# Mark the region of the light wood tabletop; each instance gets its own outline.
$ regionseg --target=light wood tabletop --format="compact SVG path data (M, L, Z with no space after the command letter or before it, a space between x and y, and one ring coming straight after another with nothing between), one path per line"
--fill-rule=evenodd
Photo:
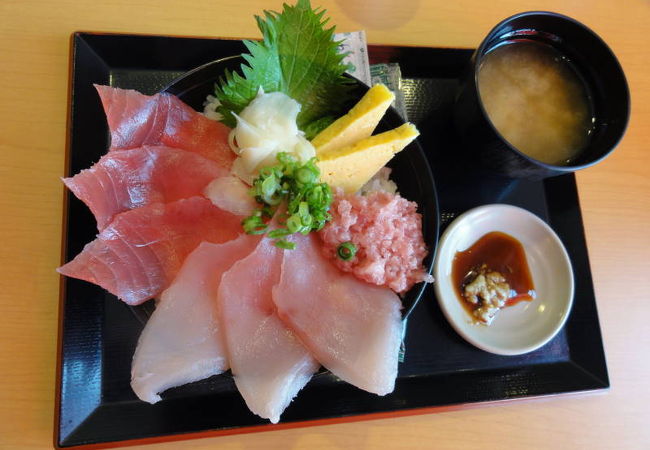
M225 449L312 448L650 448L650 322L650 77L647 70L650 57L650 3L646 0L505 1L375 0L324 0L313 2L326 8L338 31L366 30L369 43L474 48L495 23L512 14L527 10L550 10L570 15L590 27L606 41L621 61L631 90L632 114L626 136L613 154L602 163L576 174L611 384L610 390L591 395L573 395L513 402L441 413L151 445L150 449L206 448ZM0 269L3 281L0 296L0 449L52 448L56 351L60 276L53 270L59 265L61 250L62 202L68 92L69 35L77 30L197 36L259 37L253 17L264 9L280 10L281 0L192 0L115 0L100 2L85 0L3 0L0 4Z

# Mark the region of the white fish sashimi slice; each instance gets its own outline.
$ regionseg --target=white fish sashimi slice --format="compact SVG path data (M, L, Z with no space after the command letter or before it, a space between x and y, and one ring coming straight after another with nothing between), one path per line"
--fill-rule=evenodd
M297 249L284 252L280 283L273 288L273 297L279 316L295 332L320 363L341 379L369 392L384 396L393 391L398 367L398 354L401 341L401 301L393 291L366 283L340 271L323 256L314 236L299 236L295 238Z
M277 316L271 294L273 286L279 281L282 256L281 250L273 246L269 239L263 239L252 253L244 259L235 263L231 269L223 275L219 290L219 317L221 321L232 372L237 387L248 407L252 412L275 423L294 397L318 369L319 365L309 352Z
M174 281L162 294L154 312L142 332L132 361L132 389L141 400L152 403L162 400L158 394L170 388L203 379L224 372L229 367L216 310L218 288L221 275L240 259L245 257L254 250L259 238L248 235L243 235L236 239L222 244L201 243L186 259Z

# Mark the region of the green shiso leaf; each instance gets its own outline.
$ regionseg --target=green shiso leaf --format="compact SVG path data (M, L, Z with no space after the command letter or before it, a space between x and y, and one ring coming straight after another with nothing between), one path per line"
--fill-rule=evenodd
M237 124L232 112L239 113L254 99L260 87L266 92L283 92L300 103L302 107L297 119L298 126L310 139L340 115L344 104L349 100L353 82L343 75L348 66L342 62L345 55L338 53L338 43L332 39L335 27L325 28L328 20L323 18L325 11L311 8L309 0L298 0L295 6L284 4L282 13L264 11L264 18L255 16L263 37L263 41L243 41L250 54L242 54L246 62L241 65L241 73L227 71L215 89L215 95L221 103L217 110L223 115L222 122L231 127Z

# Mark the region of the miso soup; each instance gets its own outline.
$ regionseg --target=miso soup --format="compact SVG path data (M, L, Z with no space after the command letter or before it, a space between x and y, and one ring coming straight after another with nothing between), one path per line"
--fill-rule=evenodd
M531 41L520 41L499 46L489 52L484 58L479 68L478 83L480 97L491 122L503 137L516 149L537 160L554 165L567 165L586 147L594 127L593 110L587 87L569 60L551 46Z

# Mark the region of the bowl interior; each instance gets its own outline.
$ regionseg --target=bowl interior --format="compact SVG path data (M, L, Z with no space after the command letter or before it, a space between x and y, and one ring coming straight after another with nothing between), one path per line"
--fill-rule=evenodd
M486 205L471 210L460 216L447 228L440 242L434 272L436 293L443 313L457 332L469 342L481 349L494 353L506 355L522 354L537 349L549 341L561 328L569 314L573 297L573 275L570 260L560 240L550 227L535 215L523 209L508 205ZM537 295L533 301L518 303L499 312L490 326L475 324L461 303L452 284L451 273L452 262L456 252L465 250L481 237L492 231L502 231L516 238L523 245Z
M424 239L429 251L423 265L431 270L435 254L438 238L439 216L438 203L434 180L423 150L416 139L390 161L389 166L392 170L391 177L396 183L400 194L405 198L418 204L418 212L422 215ZM211 62L188 72L168 85L163 91L173 94L195 109L201 111L207 95L213 94L214 86L224 74L225 70L238 70L244 60L239 55ZM425 283L419 283L402 296L403 310L403 317L407 317L420 299L426 287ZM375 133L389 130L402 124L404 120L392 106L383 117ZM352 103L347 107L352 107L354 103L368 90L368 86L355 79L356 84Z

